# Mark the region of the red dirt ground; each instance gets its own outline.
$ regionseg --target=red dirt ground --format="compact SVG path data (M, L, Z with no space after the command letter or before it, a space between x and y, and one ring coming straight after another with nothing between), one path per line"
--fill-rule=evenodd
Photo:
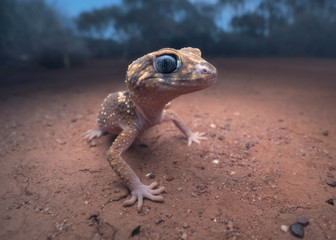
M102 101L108 93L122 89L127 63L119 61L103 61L93 62L85 66L67 70L26 69L22 74L1 73L0 158L1 202L0 239L234 239L297 239L289 233L282 232L279 226L294 223L298 217L308 217L311 223L305 228L305 239L336 239L336 207L327 203L336 200L336 188L326 184L326 178L336 178L336 60L292 59L211 59L219 73L218 84L208 89L180 97L173 101L172 107L193 131L207 132L208 141L188 147L186 140L172 123L165 123L149 130L138 139L123 156L146 185L156 180L167 189L164 203L155 203L145 199L143 212L138 213L135 206L124 208L121 203L130 196L128 191L106 161L105 154L114 139L108 135L96 140L96 147L91 147L81 138L84 132L95 127L96 114ZM154 173L155 179L146 179L147 173Z

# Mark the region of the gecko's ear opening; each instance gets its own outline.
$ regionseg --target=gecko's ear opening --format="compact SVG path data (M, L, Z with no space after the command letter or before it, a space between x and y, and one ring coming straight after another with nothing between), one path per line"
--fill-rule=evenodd
M181 49L180 50L182 51L197 55L197 56L201 57L201 51L197 48L186 47Z

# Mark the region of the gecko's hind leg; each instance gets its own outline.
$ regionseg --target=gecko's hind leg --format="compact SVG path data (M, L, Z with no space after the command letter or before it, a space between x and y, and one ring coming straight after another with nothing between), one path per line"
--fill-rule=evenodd
M83 134L85 141L86 139L89 143L90 142L95 138L99 138L104 132L100 129L96 130L89 130Z

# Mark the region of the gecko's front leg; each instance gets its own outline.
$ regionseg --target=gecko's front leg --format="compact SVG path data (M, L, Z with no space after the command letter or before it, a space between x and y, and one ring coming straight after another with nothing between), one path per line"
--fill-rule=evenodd
M147 198L153 201L162 202L164 197L157 195L165 191L165 187L161 187L157 189L153 189L159 184L155 182L147 186L141 183L140 179L136 175L135 173L130 167L123 159L121 156L122 153L126 151L140 133L139 129L135 126L129 126L122 131L115 140L110 148L107 153L107 159L111 166L115 171L122 179L126 185L131 191L132 197L128 200L124 202L124 206L129 206L133 205L137 200L138 202L137 210L141 210L143 203L143 199Z
M188 146L190 146L192 142L196 142L196 143L200 144L200 140L205 140L208 138L204 137L204 133L194 132L191 131L182 121L174 112L167 110L166 110L163 112L162 121L167 121L172 120L174 123L183 134L187 137L188 141Z

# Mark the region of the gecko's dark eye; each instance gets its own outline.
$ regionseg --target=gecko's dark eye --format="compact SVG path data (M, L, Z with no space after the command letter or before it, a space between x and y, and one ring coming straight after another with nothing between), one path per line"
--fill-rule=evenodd
M178 62L175 56L171 55L162 55L160 56L159 56L155 59L154 66L157 72L162 73L173 73L177 68Z

